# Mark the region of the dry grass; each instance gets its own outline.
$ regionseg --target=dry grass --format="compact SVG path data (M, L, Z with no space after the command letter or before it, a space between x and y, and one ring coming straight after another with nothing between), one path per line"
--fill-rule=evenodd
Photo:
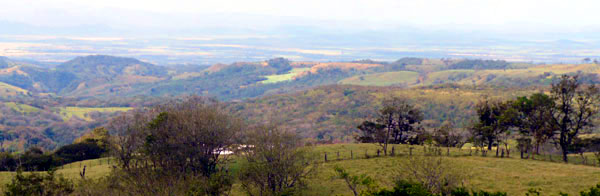
M465 173L468 177L464 184L467 188L491 191L504 191L511 195L524 195L531 188L541 188L542 195L557 195L560 191L574 195L600 182L600 168L596 167L534 160L523 160L516 157L508 158L502 158L474 156L465 156L469 151L451 148L450 157L446 156L446 151L442 149L442 155L449 161L458 166L460 172ZM334 144L332 145L321 145L314 148L315 153L319 155L320 160L324 161L324 153L328 154L328 162L322 163L316 176L309 181L310 190L307 195L352 195L342 180L334 178L335 173L333 168L337 165L344 168L354 175L366 174L374 178L382 188L392 188L394 178L400 170L400 165L407 160L409 145L394 145L396 156L391 157L375 156L378 146L374 144ZM107 175L111 170L105 158L100 160L91 160L69 164L58 170L59 174L71 179L78 179L82 166L87 164L86 177L91 178L97 178ZM0 172L0 184L7 184L15 174L10 172ZM413 156L422 156L424 152L424 146L413 146ZM232 191L233 195L244 195L237 183ZM364 159L365 149L371 158ZM338 150L340 154L340 160L336 160ZM353 159L350 159L350 151L353 151ZM235 163L232 167L236 167Z

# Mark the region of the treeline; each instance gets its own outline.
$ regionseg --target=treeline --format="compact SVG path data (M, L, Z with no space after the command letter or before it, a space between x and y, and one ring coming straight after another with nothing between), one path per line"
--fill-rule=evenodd
M47 171L69 163L86 160L99 158L108 155L108 142L106 137L99 138L101 139L91 138L72 144L63 146L51 153L45 152L40 147L32 147L23 153L17 154L6 152L0 152L0 171L15 171L19 170L26 171ZM102 133L106 133L106 131L102 129L98 129L93 132Z
M357 127L361 132L355 137L357 141L368 143L379 143L386 156L388 143L401 144L415 144L434 143L440 146L449 147L459 147L468 142L481 149L484 154L496 147L496 156L510 156L509 140L514 140L518 142L517 148L520 152L521 158L527 153L540 154L540 146L551 143L561 151L563 161L568 162L568 153L580 153L585 162L584 152L594 152L600 160L600 139L592 137L580 137L585 133L590 133L599 110L600 98L600 92L595 85L584 85L577 75L573 76L563 75L560 79L552 84L549 94L541 93L535 93L529 96L523 96L504 101L485 99L481 101L474 107L476 118L474 122L465 127L466 131L461 132L455 128L452 122L446 122L432 131L428 131L422 126L423 116L422 111L414 106L411 101L404 98L392 97L385 100L375 119L365 121Z
M225 195L230 192L234 182L240 182L243 191L251 195L276 195L299 194L306 190L306 181L316 170L316 160L309 147L305 147L300 137L293 133L278 128L272 125L249 125L230 115L222 109L222 105L211 100L198 97L191 97L183 101L174 101L150 108L141 109L124 114L112 120L106 127L108 134L106 142L112 156L117 160L116 165L107 177L95 180L85 178L85 169L80 173L81 179L78 185L74 185L73 181L55 177L53 171L46 175L33 174L27 175L20 173L7 186L6 195L34 195L41 191L45 195ZM235 153L241 163L235 173L230 171L232 160L231 153Z

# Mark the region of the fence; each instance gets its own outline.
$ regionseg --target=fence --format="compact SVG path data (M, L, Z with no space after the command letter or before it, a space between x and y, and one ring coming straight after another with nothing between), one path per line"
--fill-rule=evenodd
M521 158L520 151L508 150L500 148L497 151L478 148L472 148L468 149L428 146L406 145L396 144L388 146L388 153L384 152L382 148L376 147L369 148L337 149L322 150L318 152L320 155L320 160L323 162L327 162L358 159L365 159L388 156L436 156L457 157L472 156L487 157L504 158L530 160L563 163L562 159L562 155L556 154L541 154L537 155L528 153ZM583 155L584 156L571 154L569 157L569 164L583 165L600 167L600 156L587 154Z

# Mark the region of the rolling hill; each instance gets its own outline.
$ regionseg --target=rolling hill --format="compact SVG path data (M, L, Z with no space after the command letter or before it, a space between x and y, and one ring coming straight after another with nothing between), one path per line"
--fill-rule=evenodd
M405 71L399 71L397 72L388 72L372 74L354 76L349 78L344 79L338 82L341 84L346 84L366 86L411 86L419 82L419 75L417 72Z

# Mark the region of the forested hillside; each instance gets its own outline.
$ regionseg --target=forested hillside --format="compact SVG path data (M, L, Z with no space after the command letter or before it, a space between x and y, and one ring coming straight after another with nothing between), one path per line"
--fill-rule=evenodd
M470 86L450 85L444 85L406 89L397 87L370 87L346 85L330 85L309 90L288 94L270 96L229 104L229 109L237 115L255 123L264 122L275 120L276 124L281 124L285 129L292 130L308 138L312 138L316 141L327 142L350 142L354 140L353 136L357 131L357 126L366 119L373 119L377 117L376 113L381 107L381 100L392 97L400 97L407 98L425 113L423 125L428 128L439 127L444 121L450 121L459 127L465 127L476 117L473 108L476 103L486 98L491 99L504 100L526 95L543 90L534 88L520 89L496 88L489 86L474 88Z
M364 60L348 62L294 62L284 58L277 58L256 62L241 62L229 64L218 64L208 67L170 67L157 65L131 58L97 55L74 58L51 69L31 63L1 57L2 67L0 71L0 94L2 111L1 131L8 134L2 147L20 150L32 145L40 145L50 149L69 143L77 137L102 124L108 117L124 108L148 106L189 95L212 97L224 103L230 111L250 122L280 121L283 126L315 141L322 142L352 141L357 127L364 119L373 118L382 100L393 95L408 98L426 113L423 127L435 127L446 121L452 121L457 127L465 127L474 117L472 108L475 103L487 96L499 99L507 99L532 93L546 88L562 74L579 75L582 82L588 84L598 83L599 64L558 65L542 65L491 60L402 58L391 62Z

